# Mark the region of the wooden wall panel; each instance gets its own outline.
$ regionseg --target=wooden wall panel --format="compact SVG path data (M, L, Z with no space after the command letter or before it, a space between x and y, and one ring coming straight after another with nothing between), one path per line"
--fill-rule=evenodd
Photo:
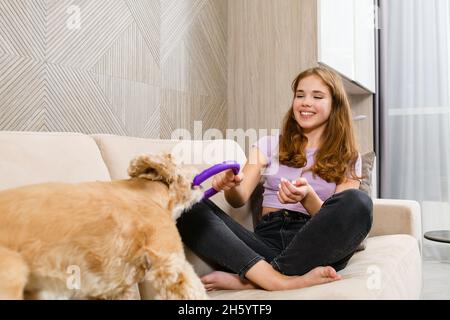
M0 130L74 131L88 133L108 133L142 137L169 138L175 129L184 128L192 132L194 121L202 121L202 129L266 129L279 128L283 116L292 102L291 82L300 71L317 64L317 47L316 0L40 0L1 0L0 5ZM362 141L371 141L369 119L357 124ZM71 5L80 9L80 29L70 29L67 24L74 17ZM367 106L368 100L356 97L352 99L355 108ZM370 149L368 142L362 143Z
M228 104L229 126L233 128L278 128L285 113L291 105L293 94L291 90L291 82L300 71L314 65L317 60L317 30L316 25L311 23L311 17L316 15L315 0L281 0L277 1L269 0L229 0L228 47L229 53Z
M358 141L359 149L361 153L365 153L374 150L373 131L374 133L373 120L374 122L373 103L373 95L350 95L349 98L352 110L353 117L359 117L361 116L360 120L354 121L354 128L356 136Z
M213 127L224 131L227 125L227 53L227 0L1 0L0 5L0 130L33 131L71 131L87 133L108 133L141 137L168 138L176 128L189 128L194 120L202 121L203 130ZM74 8L79 10L79 27L72 28L77 15Z

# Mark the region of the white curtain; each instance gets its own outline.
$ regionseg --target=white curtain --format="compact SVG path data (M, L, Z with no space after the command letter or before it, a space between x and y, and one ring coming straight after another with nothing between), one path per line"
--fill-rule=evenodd
M411 199L419 201L422 209L422 231L450 229L450 38L450 0L381 0L380 45L380 88L381 106L380 111L381 127L381 197L386 198ZM450 245L423 240L423 255L426 260L450 260Z

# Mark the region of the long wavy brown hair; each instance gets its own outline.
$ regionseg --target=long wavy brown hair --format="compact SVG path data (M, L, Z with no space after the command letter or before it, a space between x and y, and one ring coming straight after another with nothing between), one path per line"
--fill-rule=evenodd
M295 78L292 84L295 99L297 88L300 81L306 77L314 75L320 78L330 91L332 98L332 103L331 112L322 136L319 148L315 154L314 165L309 170L328 182L334 182L339 185L349 176L355 179L360 179L355 172L355 164L358 158L358 153L357 146L353 131L350 106L341 78L337 73L327 68L321 66L309 69L302 72ZM285 115L280 139L279 156L280 163L289 166L299 168L306 166L307 162L305 151L308 141L307 137L305 136L302 128L295 119L292 104L291 108Z

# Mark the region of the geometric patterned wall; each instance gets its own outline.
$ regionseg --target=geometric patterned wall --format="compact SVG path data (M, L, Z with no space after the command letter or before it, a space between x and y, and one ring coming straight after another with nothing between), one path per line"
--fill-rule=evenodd
M227 125L227 0L0 0L0 130L27 131L66 131L88 133L107 133L140 137L169 138L172 131L177 128L192 130L194 121L202 121L203 129L216 128L223 131ZM68 23L77 16L69 9L73 6L79 9L79 28L69 28Z

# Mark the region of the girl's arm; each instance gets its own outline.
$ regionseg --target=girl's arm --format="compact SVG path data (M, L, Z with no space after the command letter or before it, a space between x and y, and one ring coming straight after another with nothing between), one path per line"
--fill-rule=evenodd
M347 178L349 179L343 180L345 181L338 185L337 185L335 193L338 193L344 191L348 189L359 189L360 185L360 181L358 180Z
M343 182L338 185L337 185L335 193L338 193L344 191L348 189L359 189L360 185L360 180L354 179L350 178L352 177L347 177ZM357 176L361 176L363 174L361 173L362 167L362 159L360 154L358 152L358 158L355 164L355 172Z
M313 216L319 211L323 203L315 191L309 184L305 178L300 178L295 181L290 182L285 179L281 179L281 183L279 187L280 190L278 194L278 198L281 203L293 203L300 202L310 215ZM360 180L347 179L339 185L337 185L335 193L341 192L345 190L353 188L358 189L360 184Z
M320 209L323 203L323 202L319 197L313 188L308 184L308 189L309 189L307 194L301 202L303 206L311 216L311 217L315 215Z
M320 209L323 203L323 202L311 186L309 186L309 191L308 193L301 203L311 216L314 216ZM335 194L352 188L357 189L359 188L360 182L359 180L347 179L336 187Z
M314 189L308 183L307 179L303 178L299 178L296 180L291 182L281 177L281 182L279 186L279 190L277 194L279 201L284 204L287 203L296 203L300 202L310 215L312 216L318 212L322 206L323 202L318 196Z
M222 180L227 173L229 175L231 171L216 175L215 180L213 180L213 187L217 190L225 190L225 198L230 205L235 208L242 207L247 202L260 180L261 176L261 172L267 165L267 159L258 148L251 148L248 159L241 172L238 176L239 183L230 188L224 187L221 183L221 178Z

